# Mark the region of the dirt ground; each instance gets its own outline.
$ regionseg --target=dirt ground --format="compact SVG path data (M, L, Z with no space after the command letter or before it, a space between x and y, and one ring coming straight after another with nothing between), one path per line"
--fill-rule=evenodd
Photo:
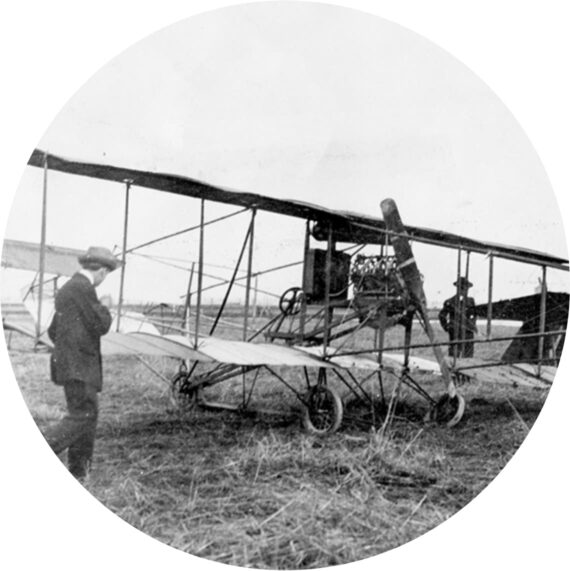
M397 409L394 420L386 432L371 431L350 419L359 417L359 407L352 408L338 433L321 439L302 431L298 417L299 407L292 393L268 376L260 379L253 401L278 410L277 414L248 415L198 409L182 416L172 405L168 385L131 356L104 359L105 387L100 399L100 418L94 468L85 486L104 505L139 530L177 549L216 561L244 567L285 569L322 567L361 560L401 545L437 526L472 500L504 467L526 437L541 409L547 393L526 388L499 387L470 382L459 387L468 405L462 423L451 429L423 422L423 403L407 397ZM61 418L65 411L62 391L48 380L48 354L30 352L24 344L12 339L10 355L16 377L32 415L40 429ZM215 398L227 399L239 394L241 380L212 388ZM176 371L176 363L166 358L153 360L152 367L168 377ZM294 371L290 371L292 382L298 382Z

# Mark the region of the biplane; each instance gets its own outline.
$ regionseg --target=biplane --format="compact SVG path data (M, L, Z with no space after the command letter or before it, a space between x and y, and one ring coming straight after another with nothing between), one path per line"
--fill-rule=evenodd
M387 198L380 203L382 218L334 210L296 200L287 200L221 188L181 176L69 160L35 149L28 165L44 170L44 182L49 171L109 181L125 191L125 203L120 291L114 326L102 340L102 353L170 356L177 364L169 381L176 404L187 411L197 406L246 409L263 372L291 389L302 405L303 426L316 435L337 431L343 420L345 402L334 385L339 385L366 405L359 420L375 427L389 415L403 388L419 396L426 405L424 419L453 426L461 420L466 406L457 386L471 378L548 388L553 381L565 338L569 301L568 293L547 291L547 271L568 272L568 259L538 251L476 240L442 231L404 225L394 200ZM133 248L127 248L130 193L134 186L196 199L201 222L188 230L198 233L198 268L193 264L179 327L165 330L152 323L151 317L126 312L123 290L124 277ZM488 260L488 300L476 307L477 316L486 322L486 334L474 340L477 345L501 342L508 347L494 359L464 358L452 349L463 340L440 340L425 295L423 279L411 245L418 243L457 251L457 269L453 277L469 278L469 257L476 254ZM301 279L296 283L284 284L274 311L260 326L251 317L252 300L257 292L254 279L261 274L253 266L256 216L263 211L304 220ZM44 230L41 245L4 241L2 266L38 270L35 287L37 302L31 309L37 326L33 332L4 320L4 327L35 337L37 343L50 344L44 333L49 319L50 305L43 300L49 282L55 292L59 277L71 275L77 268L77 251L46 245ZM231 215L248 217L247 227L231 277L224 284L226 291L206 333L204 319L205 229ZM542 273L540 291L521 298L494 301L494 263L498 258L538 267ZM217 336L218 325L223 322L230 291L240 285L244 292L239 339ZM209 388L232 379L242 379L242 397L237 405L212 401L206 396ZM522 325L515 335L493 337L493 321L499 319L519 321ZM204 206L212 201L237 208L228 216L207 220ZM414 339L414 328L421 328L423 339ZM444 355L444 346L453 348Z

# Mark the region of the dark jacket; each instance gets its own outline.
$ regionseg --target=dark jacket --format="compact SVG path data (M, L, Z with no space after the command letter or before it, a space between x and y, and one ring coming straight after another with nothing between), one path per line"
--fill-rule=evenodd
M460 337L462 332L464 334L472 334L477 332L475 305L474 298L470 297L456 295L448 299L444 302L442 310L439 313L439 320L442 327L451 337Z
M55 315L47 332L54 345L51 363L52 381L60 385L72 380L79 380L91 385L99 391L102 387L102 369L100 343L100 337L109 331L112 320L109 310L99 302L95 289L87 277L77 272L58 292L55 299Z

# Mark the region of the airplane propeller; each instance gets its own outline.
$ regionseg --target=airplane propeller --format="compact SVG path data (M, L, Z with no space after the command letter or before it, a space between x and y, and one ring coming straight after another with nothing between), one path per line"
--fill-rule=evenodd
M463 399L457 392L456 385L440 347L436 343L435 334L430 322L427 309L427 301L423 287L423 281L414 257L407 233L403 224L395 201L391 199L384 199L380 205L385 223L398 264L398 268L412 299L433 349L435 357L439 365L443 379L447 386L447 393L439 403L447 405L451 402L457 402L457 413L446 423L449 425L456 424L462 416L464 405Z

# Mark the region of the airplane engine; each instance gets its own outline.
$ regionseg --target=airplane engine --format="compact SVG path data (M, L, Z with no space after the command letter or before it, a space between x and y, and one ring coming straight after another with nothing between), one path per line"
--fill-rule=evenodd
M367 325L374 328L382 327L389 327L399 323L404 324L411 309L410 302L406 289L397 269L397 262L395 256L381 255L370 256L358 255L353 262L350 276L354 291L354 305L360 315L360 320L365 321Z

